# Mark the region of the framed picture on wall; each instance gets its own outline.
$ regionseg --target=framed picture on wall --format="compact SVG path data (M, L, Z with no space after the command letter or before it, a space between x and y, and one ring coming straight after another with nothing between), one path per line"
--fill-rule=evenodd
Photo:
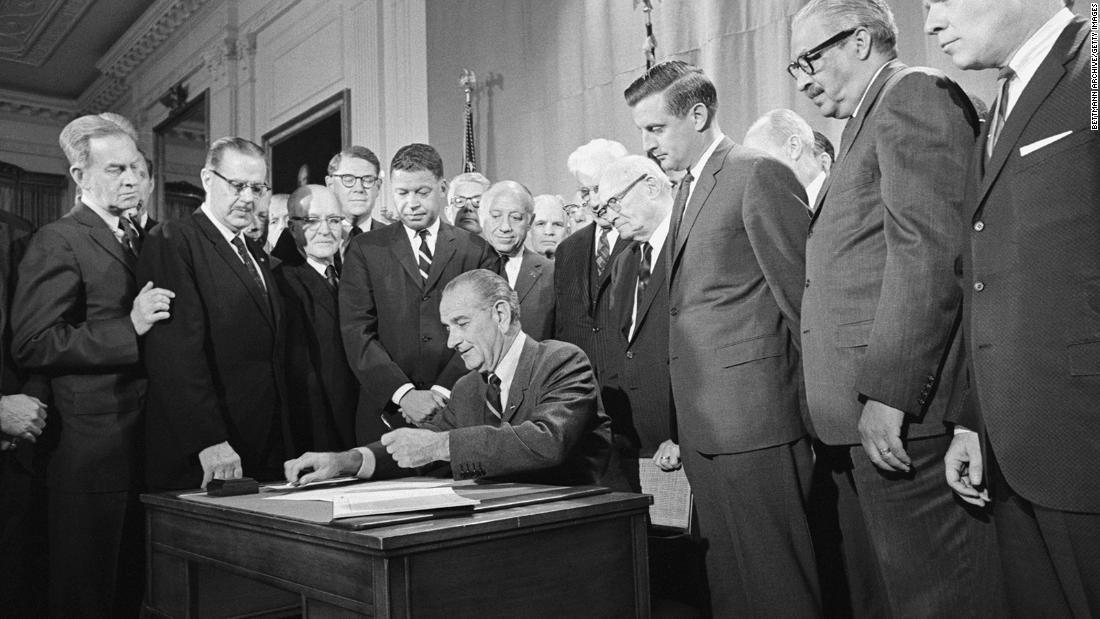
M324 184L329 159L350 142L350 90L345 89L262 136L268 154L271 184L275 193L290 193L303 184Z

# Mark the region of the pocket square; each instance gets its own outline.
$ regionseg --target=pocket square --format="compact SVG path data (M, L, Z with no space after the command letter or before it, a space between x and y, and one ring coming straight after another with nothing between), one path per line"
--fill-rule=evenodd
M1040 149L1066 137L1073 133L1073 130L1060 133L1032 143L1021 147L1020 150L1020 156L1024 157Z

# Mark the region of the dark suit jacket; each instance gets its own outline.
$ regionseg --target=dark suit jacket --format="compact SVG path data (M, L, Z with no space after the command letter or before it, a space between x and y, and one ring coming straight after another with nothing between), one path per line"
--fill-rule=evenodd
M87 492L119 492L140 487L140 421L146 386L137 336L129 316L133 300L139 289L135 279L135 259L123 248L108 225L89 207L79 203L66 216L41 228L32 238L21 265L12 311L14 357L25 369L48 376L53 399L48 421L59 434L47 473L51 489Z
M615 260L613 267L610 301L624 347L620 349L620 372L613 380L618 386L621 412L613 420L614 436L626 438L645 457L651 456L663 441L675 438L668 360L668 328L667 251L661 251L652 267L649 282L639 301L636 319L637 327L630 338L630 331L642 244L634 243Z
M555 295L554 339L569 342L581 348L589 358L601 388L601 399L615 426L621 425L618 419L624 415L622 396L613 380L619 375L620 353L623 345L610 304L611 267L616 257L631 244L620 236L612 249L608 266L598 278L595 272L595 249L597 224L594 222L570 235L560 243L555 253L554 283Z
M907 412L906 435L911 438L944 434L944 413L959 406L965 389L965 361L960 342L961 294L955 282L955 265L961 254L964 237L962 212L966 165L979 122L965 93L945 75L929 68L909 68L895 60L888 63L869 88L858 115L849 120L836 162L818 198L807 243L807 282L802 304L803 358L809 410L815 432L823 442L834 445L859 444L858 422L866 397Z
M765 155L740 147L727 138L723 140L704 166L683 215L679 235L669 255L670 372L681 444L705 454L737 453L791 442L806 434L801 418L798 342L800 302L804 285L804 253L807 217L804 191L789 168Z
M477 371L469 372L455 384L449 405L424 428L436 431L450 431L450 466L455 479L477 479L485 477L521 482L566 485L598 484L607 468L610 452L610 422L601 407L596 383L588 360L576 346L558 341L539 342L526 338L501 420L489 412L486 405L486 382ZM368 446L375 455L377 464L374 479L408 475L408 470L398 468L379 442Z
M1078 17L1066 28L1014 105L988 164L984 156L985 134L975 148L968 201L969 244L963 278L968 316L966 333L971 356L973 391L981 416L961 420L974 429L983 425L1003 475L1021 497L1052 509L1100 513L1100 434L1098 430L1100 386L1100 133L1090 130L1088 24ZM1023 147L1072 131L1053 142L1022 154Z
M348 365L341 337L337 301L337 291L308 263L294 266L283 263L274 270L275 279L283 296L286 313L286 378L288 401L288 413L293 443L292 454L307 451L342 451L355 446L354 422L359 386Z
M304 264L305 260L298 248L289 228L284 228L281 233L272 249L270 256L277 259L282 263L293 266L298 266Z
M524 248L522 255L522 261L514 289L519 299L521 310L521 322L524 332L535 339L540 341L551 338L553 332L555 299L554 294L554 262L541 255Z
M342 335L349 363L361 386L355 426L357 443L363 445L378 439L386 429L379 416L386 409L395 410L390 400L397 389L408 382L418 389L428 389L435 385L450 389L466 370L461 358L447 347L447 334L440 320L439 305L443 288L458 274L480 268L497 271L499 258L481 238L441 221L428 281L422 281L404 225L398 224L358 235L345 252L339 299Z
M175 292L170 318L156 324L143 339L150 382L146 429L148 481L155 488L195 488L203 478L196 454L207 447L227 440L241 458L244 476L265 476L265 469L283 457L285 393L283 379L284 308L274 278L261 261L260 272L266 284L266 296L255 283L234 248L199 208L189 217L162 223L145 240L137 279L143 284L148 281Z

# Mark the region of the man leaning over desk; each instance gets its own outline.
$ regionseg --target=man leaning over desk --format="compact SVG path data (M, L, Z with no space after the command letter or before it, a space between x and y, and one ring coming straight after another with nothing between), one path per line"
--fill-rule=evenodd
M306 483L348 474L375 479L398 477L413 473L412 469L436 462L449 462L454 479L488 478L563 485L596 484L607 468L610 451L610 421L602 409L594 376L587 357L575 345L554 341L539 342L522 333L518 298L503 277L481 268L458 276L445 287L440 304L440 315L449 332L447 345L459 353L470 372L456 382L448 405L413 428L401 428L383 435L379 442L340 453L307 453L284 464L289 482Z

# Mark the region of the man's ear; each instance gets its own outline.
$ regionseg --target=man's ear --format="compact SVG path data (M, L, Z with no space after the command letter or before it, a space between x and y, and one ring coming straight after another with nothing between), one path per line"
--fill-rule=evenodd
M785 146L789 157L791 161L796 161L800 159L804 149L804 145L801 139L796 134L789 137Z
M325 185L328 189L333 190L334 188L334 184L335 178L331 175L326 175L325 180Z
M874 43L869 31L865 28L861 27L854 35L856 46L856 53L859 60L866 60L870 55L873 50Z
M70 167L69 171L72 178L77 186L83 188L84 170L80 167L74 165Z
M511 312L508 303L502 300L498 300L491 309L494 321L501 333L507 333L511 326Z
M707 129L711 123L710 110L701 101L692 106L688 113L692 120L693 127L697 132L701 132Z

